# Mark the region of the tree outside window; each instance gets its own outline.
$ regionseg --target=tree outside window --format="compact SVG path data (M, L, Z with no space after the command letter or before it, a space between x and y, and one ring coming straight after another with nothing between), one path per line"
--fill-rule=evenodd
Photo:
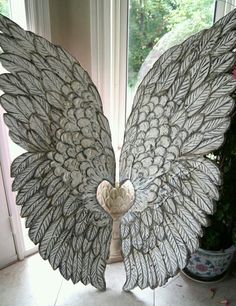
M205 28L209 28L213 22L215 0L130 0L129 25L129 42L128 65L128 87L131 89L146 73L161 54L174 45L179 44L191 35Z

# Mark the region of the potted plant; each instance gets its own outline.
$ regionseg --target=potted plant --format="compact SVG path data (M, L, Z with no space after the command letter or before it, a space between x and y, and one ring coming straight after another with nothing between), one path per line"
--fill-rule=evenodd
M216 212L210 218L210 226L205 229L204 235L201 240L199 250L191 256L186 267L183 272L192 278L201 281L215 281L224 277L232 261L234 255L236 243L236 122L235 109L232 115L232 120L230 128L226 134L224 145L218 150L211 154L210 154L209 158L213 159L218 165L222 174L222 179L223 183L220 189L220 199L216 204ZM233 73L236 79L236 68ZM236 91L233 96L236 102Z

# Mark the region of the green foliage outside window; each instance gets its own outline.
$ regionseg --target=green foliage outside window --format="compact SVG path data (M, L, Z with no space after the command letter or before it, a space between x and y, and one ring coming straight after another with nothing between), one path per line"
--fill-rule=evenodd
M214 9L214 0L175 0L176 9L171 11L168 20L169 25L168 28L170 30L177 25L183 22L188 21L191 26L193 31L197 32L201 29L211 26L213 17Z
M8 17L9 17L9 4L7 0L0 0L0 13Z
M171 0L160 0L156 1L148 0L132 0L130 1L129 36L129 82L135 81L138 72L143 62L147 56L154 46L163 35L168 31L166 17L173 8L175 8L171 4L175 2Z
M153 48L165 34L173 30L173 37L168 35L168 40L171 40L166 44L169 46L181 42L189 36L197 32L202 29L210 27L212 23L214 8L214 4L215 0L130 0L129 33L129 45L128 78L128 82L129 86L133 86L136 82L138 73L143 62Z

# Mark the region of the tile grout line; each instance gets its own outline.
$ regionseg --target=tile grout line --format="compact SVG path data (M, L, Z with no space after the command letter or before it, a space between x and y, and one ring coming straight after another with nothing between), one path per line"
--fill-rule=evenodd
M62 287L63 281L63 279L62 279L59 289L57 293L55 301L54 306L56 306L59 295L60 292Z

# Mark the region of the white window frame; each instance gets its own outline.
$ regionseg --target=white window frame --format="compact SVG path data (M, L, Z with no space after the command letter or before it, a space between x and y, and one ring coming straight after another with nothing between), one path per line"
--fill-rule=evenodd
M215 22L217 21L228 13L234 8L236 7L236 0L216 0L215 11L215 16L214 20Z
M25 8L27 25L27 29L49 40L50 42L51 38L51 32L50 17L49 0L25 0ZM13 0L16 1L18 0Z
M9 220L12 233L15 245L16 251L17 256L20 261L24 258L24 243L22 230L20 218L19 214L19 210L15 203L15 194L11 191L11 187L12 179L10 176L10 164L11 166L7 135L7 129L2 119L3 118L2 114L3 110L0 108L0 137L1 141L0 152L0 161L2 173L2 177L4 188L8 209L9 215Z
M104 112L109 121L110 127L111 127L113 147L116 154L116 167L118 168L119 153L123 140L123 136L125 124L126 100L127 68L127 57L128 35L127 31L128 27L128 0L102 0L98 1L94 0L90 0L90 17L91 39L91 64L92 78L98 89L102 99ZM118 175L116 179L118 180Z

